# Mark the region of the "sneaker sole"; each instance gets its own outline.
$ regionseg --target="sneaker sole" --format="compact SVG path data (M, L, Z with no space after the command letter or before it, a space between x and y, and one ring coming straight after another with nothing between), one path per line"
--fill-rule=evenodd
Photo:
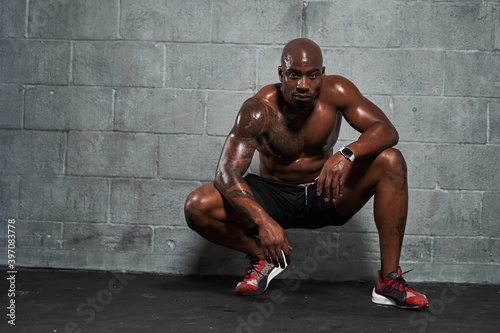
M266 287L265 287L264 291L268 289L267 288L271 280L285 270L288 265L283 251L282 250L283 260L284 258L285 267L283 268L280 267L282 266L276 267L274 268L268 276L266 283Z
M262 294L267 290L268 286L272 279L273 279L278 275L285 270L288 265L285 258L285 267L283 268L279 267L275 267L267 277L265 287L262 289L258 289L256 290L243 293L236 295L243 296L254 296ZM284 258L284 254L282 250L283 256Z
M375 288L373 288L371 298L372 302L379 305L383 305L394 306L403 309L418 309L422 307L423 306L417 305L401 305L397 304L394 300L388 297L382 295L376 292Z

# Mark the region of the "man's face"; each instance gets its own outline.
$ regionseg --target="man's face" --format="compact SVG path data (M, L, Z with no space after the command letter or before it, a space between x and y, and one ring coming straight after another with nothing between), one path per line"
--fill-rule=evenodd
M286 102L299 109L307 109L313 107L321 89L324 73L324 68L319 58L310 52L302 51L297 52L291 52L283 58L282 64L279 68L279 74L281 83L281 88L283 96Z

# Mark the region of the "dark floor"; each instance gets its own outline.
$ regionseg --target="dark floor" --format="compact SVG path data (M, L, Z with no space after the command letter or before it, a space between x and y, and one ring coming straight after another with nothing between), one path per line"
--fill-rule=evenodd
M453 285L435 284L415 284L416 289L427 294L431 305L427 311L412 311L374 305L369 301L373 283L326 283L291 280L274 280L265 295L253 297L238 297L232 293L239 278L227 277L186 277L145 274L116 274L101 272L64 271L56 270L18 270L16 275L15 327L8 324L9 285L5 284L10 275L4 268L0 273L0 301L2 310L0 332L47 333L70 332L212 332L442 332L500 332L500 286Z

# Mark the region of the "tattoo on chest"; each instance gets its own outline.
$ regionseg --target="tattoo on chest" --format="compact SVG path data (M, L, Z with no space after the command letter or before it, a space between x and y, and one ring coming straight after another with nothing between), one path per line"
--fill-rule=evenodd
M303 143L299 136L298 131L289 126L283 116L273 109L269 107L268 108L270 115L270 123L267 131L263 138L263 140L270 152L280 159L287 160L294 160L299 157L303 149Z

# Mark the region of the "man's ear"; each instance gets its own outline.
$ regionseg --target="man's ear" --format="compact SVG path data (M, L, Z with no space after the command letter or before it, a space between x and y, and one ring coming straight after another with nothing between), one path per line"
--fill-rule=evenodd
M281 65L279 66L278 67L278 71L280 82L283 82L283 70Z
M322 76L325 76L325 68L323 65L322 70Z

